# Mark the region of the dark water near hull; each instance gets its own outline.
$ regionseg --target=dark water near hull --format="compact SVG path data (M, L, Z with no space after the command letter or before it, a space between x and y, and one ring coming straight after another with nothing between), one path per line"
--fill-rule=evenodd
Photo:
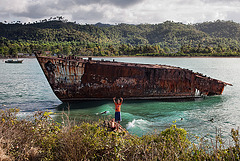
M133 134L141 135L152 132L155 130L159 131L163 130L175 121L178 127L184 128L191 133L201 136L214 137L216 132L216 128L220 129L224 137L229 138L230 134L231 128L237 128L240 124L240 93L240 71L239 58L144 58L139 57L135 58L104 58L104 59L137 63L164 64L190 69L196 72L202 73L217 79L233 84L233 87L226 87L222 96L218 96L208 97L191 101L174 102L164 101L151 101L147 100L141 101L124 101L122 108L122 125L128 129ZM23 64L6 64L0 59L0 109L16 107L21 108L21 115L29 115L35 111L50 110L60 114L62 110L67 110L68 104L61 103L54 95L40 67L35 59L24 59ZM68 113L76 120L97 120L100 118L108 118L114 116L114 104L110 101L94 101L90 102L84 102L69 104L71 109ZM106 115L97 114L104 111L110 111ZM60 117L57 113L54 117ZM208 121L212 119L214 121Z

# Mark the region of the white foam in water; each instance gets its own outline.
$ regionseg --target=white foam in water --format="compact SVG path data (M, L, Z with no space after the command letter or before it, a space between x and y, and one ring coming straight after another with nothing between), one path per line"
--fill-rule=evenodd
M150 123L152 122L146 121L148 120L139 119L135 120L135 119L132 121L127 123L129 124L126 125L126 129L130 129L136 127L140 128L141 129L149 128L147 127L152 124Z
M134 124L136 120L135 119L131 122L128 122L127 126L126 124L126 129L129 129L135 126Z

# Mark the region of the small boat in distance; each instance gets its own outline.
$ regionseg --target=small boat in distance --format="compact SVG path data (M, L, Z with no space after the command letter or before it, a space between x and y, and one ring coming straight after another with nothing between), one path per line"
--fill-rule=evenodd
M16 59L18 60L8 59L10 60L6 60L5 63L22 63L23 61L24 60L20 60Z

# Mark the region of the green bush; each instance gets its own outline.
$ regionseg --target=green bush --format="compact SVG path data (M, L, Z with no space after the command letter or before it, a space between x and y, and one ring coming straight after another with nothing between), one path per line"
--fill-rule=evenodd
M0 111L0 160L67 160L65 161L74 160L239 160L240 151L239 144L239 131L233 129L231 132L233 140L233 145L229 145L224 148L223 140L217 134L216 141L211 140L210 144L201 138L191 143L188 138L187 131L173 125L161 132L147 135L140 137L124 132L117 132L109 131L104 125L104 121L93 123L82 122L77 124L68 120L64 120L65 123L60 124L56 122L50 117L51 112L37 112L33 117L26 119L18 119L17 117L18 109L10 109L8 110Z

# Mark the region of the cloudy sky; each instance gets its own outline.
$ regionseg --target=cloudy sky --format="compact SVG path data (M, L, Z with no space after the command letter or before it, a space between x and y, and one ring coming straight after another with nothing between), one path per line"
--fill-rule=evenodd
M240 0L0 0L0 21L2 22L6 21L9 22L14 21L31 22L57 16L62 16L71 21L75 21L82 24L88 23L92 24L98 22L114 24L119 23L127 23L132 24L147 23L154 24L163 22L169 20L177 22L190 23L195 23L207 21L222 20L231 20L240 23Z

